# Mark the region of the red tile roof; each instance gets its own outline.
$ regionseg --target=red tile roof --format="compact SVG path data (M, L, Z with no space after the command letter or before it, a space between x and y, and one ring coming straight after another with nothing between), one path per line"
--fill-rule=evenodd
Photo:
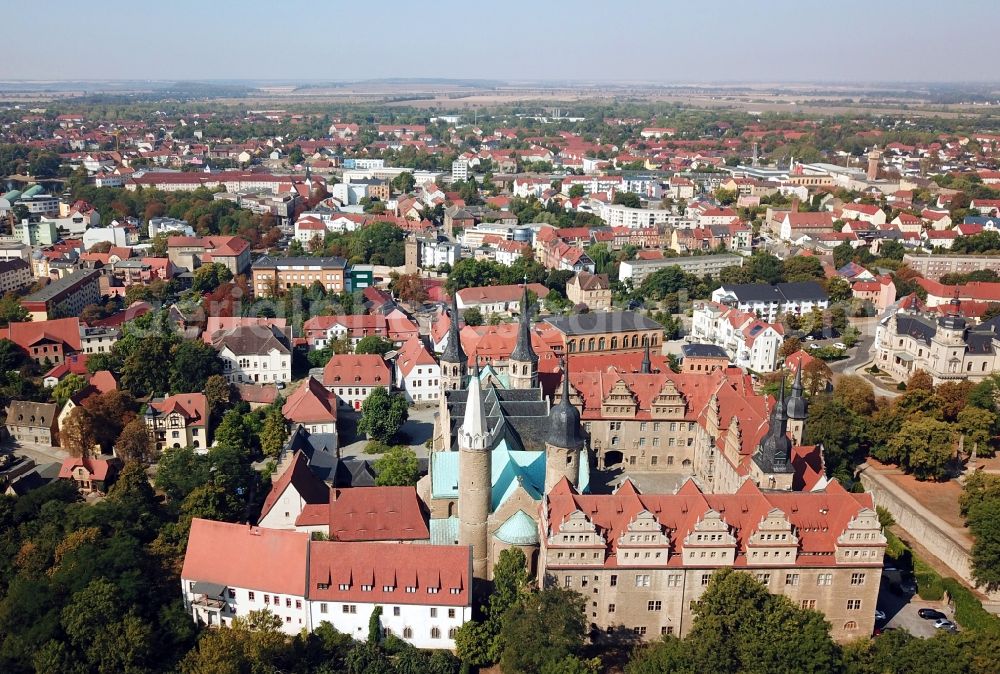
M308 590L310 600L338 602L370 602L382 604L433 604L451 606L469 606L471 602L471 548L455 546L415 545L406 547L404 552L391 554L384 543L350 543L327 541L311 541ZM416 592L406 592L408 587L415 588ZM384 587L392 587L391 591L384 591ZM370 590L363 590L361 586L368 586Z
M329 535L331 540L350 541L429 540L429 531L426 517L414 487L355 487L335 490L329 509Z
M263 520L287 488L291 485L306 504L321 505L327 505L330 501L330 487L312 472L305 456L301 451L296 451L289 465L274 483L263 504L259 520Z
M283 416L290 422L306 424L315 423L335 423L337 418L337 402L336 395L325 388L318 380L310 376L287 400L282 409Z
M55 341L64 343L71 351L79 351L81 343L79 330L80 324L78 317L51 320L11 323L8 328L0 331L0 337L6 337L25 349L32 344L36 343L44 336Z
M875 510L870 494L850 494L834 481L818 492L762 492L750 481L745 482L735 494L703 494L693 480L686 481L676 494L642 495L629 480L612 495L578 495L564 479L549 494L543 514L544 537L557 531L560 524L576 512L584 514L608 543L605 566L617 566L617 551L622 534L640 513L651 513L666 530L671 542L671 556L665 566L681 566L685 540L702 518L712 510L721 515L735 538L738 555L733 566L745 566L748 540L772 510L778 509L790 523L799 541L799 565L832 564L838 538L855 518L865 510Z
M323 386L382 386L389 388L391 384L390 372L382 357L376 354L364 354L358 355L345 354L341 355L333 355L324 368L323 375Z
M73 476L73 470L81 466L89 472L93 480L102 481L107 480L109 476L113 471L116 465L116 461L97 458L75 457L69 457L63 461L58 474L59 479L71 479Z
M201 581L222 584L227 586L297 596L306 596L307 561L309 534L290 531L266 529L245 525L193 518L181 576L185 580Z

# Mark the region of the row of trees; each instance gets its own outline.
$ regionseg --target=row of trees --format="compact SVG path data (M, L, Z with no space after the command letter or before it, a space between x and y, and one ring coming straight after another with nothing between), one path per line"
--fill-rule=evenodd
M813 399L806 428L806 442L824 444L828 472L848 481L852 479L853 467L870 455L882 461L896 464L919 479L945 479L953 472L960 437L964 437L964 451L969 454L974 450L981 456L993 456L1000 427L1000 411L997 406L1000 377L992 377L978 384L965 381L947 382L934 386L929 374L918 370L906 384L904 393L893 401L876 397L872 386L860 376L842 376L831 394L818 396Z

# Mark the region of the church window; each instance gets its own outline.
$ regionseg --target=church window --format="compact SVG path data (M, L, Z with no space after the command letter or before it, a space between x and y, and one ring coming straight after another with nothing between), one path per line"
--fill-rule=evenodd
M614 350L618 348L618 338L615 336L611 338L610 345L610 349Z
M598 349L602 351L605 350L605 337L600 337L598 343Z
M847 630L856 630L858 627L858 623L855 621L847 621L844 625L844 629Z

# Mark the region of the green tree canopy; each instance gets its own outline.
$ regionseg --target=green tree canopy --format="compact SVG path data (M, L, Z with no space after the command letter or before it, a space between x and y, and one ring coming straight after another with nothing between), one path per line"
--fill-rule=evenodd
M385 387L375 387L362 403L362 416L358 423L358 431L365 434L370 440L377 440L386 444L390 444L408 417L408 405L405 399L399 395L390 394Z

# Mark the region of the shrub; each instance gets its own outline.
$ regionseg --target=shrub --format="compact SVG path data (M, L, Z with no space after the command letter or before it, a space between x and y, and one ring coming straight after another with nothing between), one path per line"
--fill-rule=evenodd
M942 588L947 591L954 603L956 620L966 629L987 630L1000 630L1000 617L989 613L971 591L953 578L947 578L942 581Z

